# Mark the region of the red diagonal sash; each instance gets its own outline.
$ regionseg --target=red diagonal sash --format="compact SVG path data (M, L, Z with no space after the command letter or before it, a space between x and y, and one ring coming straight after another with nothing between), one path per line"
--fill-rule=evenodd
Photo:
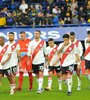
M44 45L44 41L42 39L35 49L32 55L32 62L33 60L39 51L43 46Z
M7 45L1 50L0 55L0 63L2 59L2 58L6 51L8 47L8 45Z
M18 43L14 43L11 47L11 48L13 51L16 47Z
M90 51L90 46L85 50L84 57L87 56Z
M75 47L78 47L79 40L78 40L73 44L77 46Z
M73 49L74 48L74 44L71 44L66 50L64 54L62 56L61 63L61 67L64 61L68 55Z
M52 51L51 51L49 56L48 57L50 62L56 52L58 47L57 45L55 48L54 47Z

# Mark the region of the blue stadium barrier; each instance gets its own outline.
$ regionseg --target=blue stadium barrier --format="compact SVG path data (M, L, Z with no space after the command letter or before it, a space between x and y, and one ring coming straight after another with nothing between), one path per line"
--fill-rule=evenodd
M82 41L86 38L87 34L87 31L90 30L90 27L89 26L85 26L81 27L83 26L68 27L48 27L44 28L46 27L42 28L44 27L35 28L31 28L28 26L29 27L24 27L18 26L20 27L0 27L0 36L4 36L7 42L7 36L9 32L14 32L15 34L15 40L18 40L19 38L19 34L21 31L25 31L27 33L27 37L31 39L35 38L34 37L34 34L33 34L35 30L40 30L41 32L41 38L45 40L46 41L49 39L47 38L52 38L57 42L59 42L63 40L62 38L63 34L67 33L67 34L73 31L74 32L76 33L76 37L80 40Z

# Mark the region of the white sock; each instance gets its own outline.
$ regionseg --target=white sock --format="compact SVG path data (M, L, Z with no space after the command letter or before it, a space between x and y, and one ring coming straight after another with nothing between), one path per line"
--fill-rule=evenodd
M41 90L42 89L43 81L43 77L40 77L38 80L38 89Z
M68 78L67 81L68 88L68 92L71 92L72 84L72 77L70 78Z
M81 81L79 77L77 76L78 85L80 88L81 84Z
M59 86L59 90L63 89L62 88L62 80L60 79L58 79Z
M90 80L90 74L88 74L88 80Z
M11 87L10 94L10 95L14 94L14 89L16 88L16 84L10 84L10 89Z
M16 88L16 84L10 84L10 88L14 90Z
M48 88L51 88L52 83L52 79L48 79Z

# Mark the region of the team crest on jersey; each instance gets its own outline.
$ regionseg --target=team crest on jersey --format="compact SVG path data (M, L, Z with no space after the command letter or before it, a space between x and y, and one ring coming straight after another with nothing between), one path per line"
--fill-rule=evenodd
M42 47L42 44L40 44L40 47Z
M75 48L78 46L74 45Z
M28 44L25 45L28 46Z
M5 51L5 49L2 50Z
M13 49L15 46L12 46Z
M71 51L72 49L70 46L69 50Z
M56 51L54 48L54 53Z

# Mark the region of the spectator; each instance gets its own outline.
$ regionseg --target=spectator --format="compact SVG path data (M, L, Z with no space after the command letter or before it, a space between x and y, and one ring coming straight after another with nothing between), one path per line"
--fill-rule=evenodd
M60 16L63 20L64 18L66 11L65 7L61 7L61 16Z
M78 15L74 14L72 17L71 22L73 24L79 24Z
M21 10L24 14L25 12L28 8L28 4L25 3L25 0L22 0L22 2L19 8L19 10Z
M1 9L0 14L0 26L5 26L6 24L6 15L3 11L3 9Z
M57 15L55 15L57 14L53 15L52 22L53 22L53 26L58 26L59 24L59 19Z
M38 12L38 13L35 19L35 25L44 25L45 24L45 20L44 13L42 12Z
M86 24L87 23L84 17L80 17L80 24Z
M38 12L40 12L44 13L44 11L42 5L40 5L39 8Z
M64 20L65 24L71 24L71 18L70 13L67 12L65 18L64 16Z
M81 6L79 9L78 13L79 19L82 17L84 17L85 19L86 15L86 14L84 10L84 7Z
M76 0L72 0L71 3L71 10L73 15L75 11L75 9L79 8L78 7L78 2Z
M12 17L15 23L15 25L19 25L19 19L16 12L12 12Z
M11 14L12 13L8 13L8 14L6 18L6 24L7 26L11 26L15 25L14 19L13 18Z
M90 17L90 6L88 5L87 4L86 11L87 21Z
M55 14L59 15L61 12L61 11L56 4L55 6L52 10L52 13Z
M59 20L59 24L65 25L64 24L65 22L64 21L61 17Z
M29 25L33 25L32 19L30 19L27 13L28 12L24 13L21 13L20 20L20 25L25 26Z

